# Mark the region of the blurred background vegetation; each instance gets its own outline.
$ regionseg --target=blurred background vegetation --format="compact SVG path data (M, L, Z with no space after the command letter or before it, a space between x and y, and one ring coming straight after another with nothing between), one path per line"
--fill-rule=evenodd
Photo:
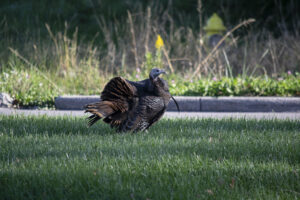
M180 95L244 95L283 95L292 96L299 95L300 47L300 2L296 0L227 0L211 1L189 0L184 1L178 0L147 0L143 1L131 0L46 0L42 1L26 0L0 0L0 69L1 73L0 90L10 93L18 100L20 105L38 105L52 102L55 95L64 94L99 94L107 80L116 75L122 75L129 79L138 80L147 77L148 69L158 65L168 69L174 68L174 72L170 73L166 78L171 82L171 92ZM271 80L293 79L292 91L289 86L283 85L288 91L280 94L276 93L278 86L268 94L265 88L255 93L248 91L242 94L221 92L217 91L213 88L211 92L201 92L200 82L206 80L221 81L230 78L232 81L237 78L243 80L257 78L267 81ZM256 22L238 29L226 39L226 45L219 48L213 55L209 56L211 49L205 47L203 40L205 36L203 29L208 19L213 13L217 13L222 19L228 31L244 20L254 18ZM164 43L163 51L158 53L154 43L159 33L163 39ZM192 73L199 69L197 75L192 78Z
M134 16L139 17L144 15L149 6L154 14L151 18L159 18L168 22L163 28L167 28L171 25L170 20L176 26L182 26L192 28L195 32L200 30L199 24L198 0L187 0L183 1L179 0L118 0L75 0L71 1L65 0L46 0L42 1L26 0L1 0L1 12L2 20L9 24L9 33L13 36L19 36L23 35L25 30L30 28L32 36L38 29L44 36L48 35L45 26L45 22L58 32L64 29L64 23L68 21L71 32L77 27L79 27L80 36L89 36L93 37L94 34L102 32L97 25L96 15L102 18L108 23L119 21L118 26L126 26L127 16L127 11L130 11ZM294 31L298 24L300 4L297 0L267 0L263 1L255 0L219 0L217 1L202 1L201 18L203 21L215 12L216 12L223 18L227 26L231 26L239 23L241 19L252 18L258 19L254 28L259 29L263 28L272 32L278 36L284 30ZM168 16L169 20L163 19Z

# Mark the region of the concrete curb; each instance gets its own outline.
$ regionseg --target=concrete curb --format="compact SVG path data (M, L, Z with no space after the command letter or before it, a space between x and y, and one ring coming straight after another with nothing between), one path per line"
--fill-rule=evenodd
M174 98L176 99L179 105L181 111L190 112L300 112L300 97L197 97L175 96ZM63 110L82 110L85 105L91 103L100 101L100 96L60 96L55 98L55 103L56 109ZM171 99L167 111L177 111L175 104Z

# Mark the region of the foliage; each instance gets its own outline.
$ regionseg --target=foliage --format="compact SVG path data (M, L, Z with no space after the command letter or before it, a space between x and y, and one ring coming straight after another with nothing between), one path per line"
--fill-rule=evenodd
M0 91L8 93L15 99L14 104L23 107L30 107L34 106L43 107L54 107L54 99L59 93L57 89L47 80L40 75L40 73L33 69L30 70L14 69L12 70L8 70L0 74Z
M300 143L299 133L300 125L298 121L227 119L220 120L210 119L187 120L183 119L178 120L163 119L146 133L129 134L117 134L107 125L100 123L87 129L85 120L81 118L67 117L48 117L0 116L0 167L0 196L4 199L200 199L298 199L300 191L300 173L299 169L300 155Z
M62 77L54 73L50 73L41 75L42 72L33 69L27 70L15 68L15 69L3 71L0 75L0 91L6 92L12 95L15 100L17 105L23 107L33 106L44 107L54 107L54 98L59 95L67 94L74 95L99 95L103 88L109 77L102 76L98 72L82 68ZM215 77L202 79L193 81L187 81L178 74L162 75L169 83L170 91L173 95L192 96L300 96L300 76L297 72L296 75L288 74L283 74L279 78L261 77L237 77L233 78L223 77L219 79ZM126 78L130 80L141 80L148 77L148 73L142 72L138 68L136 72ZM151 67L151 62L157 62L148 58Z
M0 92L9 92L16 100L16 104L22 106L53 106L54 96L66 94L99 94L107 81L114 76L122 76L131 80L140 80L148 77L149 70L154 67L169 69L168 75L163 77L168 80L172 95L223 96L239 96L243 95L262 96L299 96L299 74L295 73L299 70L300 41L298 23L291 27L284 17L275 23L280 27L289 27L281 30L277 33L272 33L262 25L266 20L258 18L255 25L259 29L240 29L228 38L225 45L217 50L214 54L210 54L211 49L205 45L205 36L202 27L206 18L210 16L208 3L202 5L200 1L191 1L187 8L185 4L178 1L149 2L139 3L131 1L116 1L113 7L109 1L103 1L101 7L97 1L76 1L72 3L65 0L43 2L27 0L17 3L4 1L0 9L4 17L0 19L0 83ZM233 11L228 0L229 4L224 3L224 8L219 13L228 29L239 22L229 20L232 16ZM295 5L294 0L289 3L280 4L277 9L284 14ZM195 70L199 72L190 83L191 76ZM275 0L269 2L267 7L276 4ZM106 6L110 7L114 12L107 12ZM213 7L214 13L219 10ZM129 7L126 13L124 7ZM299 21L296 15L294 21ZM232 17L236 20L241 18ZM36 20L26 20L32 18Z
M8 65L4 67L4 68L0 74L0 92L5 92L10 94L15 99L14 104L21 107L54 107L54 98L60 95L74 94L85 95L99 94L101 92L101 88L109 77L104 77L104 75L99 73L98 69L90 66L89 60L83 60L79 63L74 64L73 67L67 68L63 71L51 71L43 69L42 70L29 63L31 67L28 67L28 63L24 63L20 58L13 56L9 60Z
M172 94L177 95L204 96L300 96L300 75L296 72L297 76L285 74L278 78L262 77L237 77L233 78L223 77L220 80L215 77L211 79L201 79L195 82L183 82L183 83L175 81L171 82L170 86L171 86L170 90Z
M150 52L155 55L155 41L159 33L164 43L164 53L168 56L162 56L162 63L165 69L171 64L176 72L188 77L196 69L201 69L197 75L201 77L214 76L225 76L230 72L234 77L241 74L254 75L277 75L289 70L294 71L299 69L300 42L298 16L293 14L293 19L288 21L299 5L295 0L284 3L274 0L255 4L246 0L242 2L257 7L255 11L261 10L260 18L256 18L257 22L246 28L242 28L230 35L224 47L219 49L207 62L202 62L210 53L211 48L205 45L205 33L203 29L206 20L213 12L217 12L222 18L228 31L244 19L254 17L253 13L246 15L247 9L241 10L236 2L231 7L233 0L228 0L221 2L205 2L192 0L188 3L179 1L124 1L116 0L113 5L108 1L94 1L87 0L71 2L64 0L49 1L45 2L26 0L21 2L4 1L0 10L3 17L0 21L0 61L0 70L7 66L7 60L13 53L7 49L9 47L17 51L31 63L38 67L53 71L57 70L59 74L65 74L68 69L79 67L82 60L90 60L89 66L98 69L100 74L109 75L129 74L144 65L145 55ZM272 32L267 28L271 23L273 27L283 27L277 31ZM270 11L271 16L261 17L266 10ZM235 9L238 16L233 16ZM263 7L256 6L264 4ZM272 8L279 11L277 13Z
M80 31L86 35L94 35L99 31L95 21L94 15L102 15L105 21L111 20L117 18L122 25L126 21L127 11L134 12L140 8L142 12L146 12L147 7L157 8L162 11L169 10L168 14L172 17L176 24L185 24L192 27L199 27L199 22L197 8L197 0L174 0L171 2L168 0L153 1L119 0L113 0L113 4L110 0L95 1L85 0L75 0L71 1L65 0L48 0L42 1L26 0L20 1L2 0L0 9L1 15L7 18L7 23L14 25L7 28L18 37L23 30L29 27L35 28L42 27L45 23L49 23L59 29L63 28L65 21L72 22L72 28L75 28L80 23ZM278 30L277 23L281 21L282 16L287 20L289 29L296 21L295 16L289 13L296 13L299 9L299 5L296 0L283 1L279 2L274 0L269 0L265 2L258 0L248 1L250 0L224 0L222 1L203 1L202 9L203 15L203 19L208 16L217 11L222 14L222 17L226 17L226 21L230 24L238 23L239 19L243 19L251 17L258 19L261 18L260 25L265 26L269 29L274 31ZM268 17L272 19L264 20Z

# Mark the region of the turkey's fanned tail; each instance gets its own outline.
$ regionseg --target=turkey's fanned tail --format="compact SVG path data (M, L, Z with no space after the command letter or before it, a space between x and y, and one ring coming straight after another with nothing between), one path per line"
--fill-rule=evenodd
M88 119L88 125L91 126L96 122L102 118L104 122L108 123L112 126L119 126L124 119L125 121L125 115L128 111L130 106L130 102L136 94L136 88L129 83L122 77L115 77L108 82L105 87L101 95L101 101L96 103L92 103L85 106L85 113L88 112L92 114Z

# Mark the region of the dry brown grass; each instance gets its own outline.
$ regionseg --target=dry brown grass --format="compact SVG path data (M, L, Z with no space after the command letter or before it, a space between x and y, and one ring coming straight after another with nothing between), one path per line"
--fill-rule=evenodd
M282 32L278 38L263 28L256 32L242 27L244 34L228 32L225 48L208 49L203 44L204 31L196 30L184 25L178 26L167 10L156 5L147 7L145 12L140 8L133 13L129 12L126 26L116 19L112 21L106 21L95 12L94 16L98 24L100 34L104 36L105 48L99 47L92 39L88 42L78 39L77 29L71 35L67 22L64 30L53 33L49 25L45 24L49 35L47 39L40 39L37 34L28 34L21 43L16 43L7 36L3 41L1 46L11 47L13 49L40 69L51 70L61 77L81 75L83 69L94 73L98 70L98 75L107 78L115 74L129 75L138 68L144 66L146 52L150 52L154 55L156 50L154 45L158 33L164 40L165 45L163 49L163 60L165 68L174 69L175 74L181 74L184 78L210 76L220 76L253 75L264 74L274 76L287 71L299 71L300 65L300 35L296 27L294 32ZM199 14L200 27L203 27L202 2L199 0L197 9ZM9 52L2 52L0 56L4 58L11 56ZM1 68L7 66L6 59L2 59Z

